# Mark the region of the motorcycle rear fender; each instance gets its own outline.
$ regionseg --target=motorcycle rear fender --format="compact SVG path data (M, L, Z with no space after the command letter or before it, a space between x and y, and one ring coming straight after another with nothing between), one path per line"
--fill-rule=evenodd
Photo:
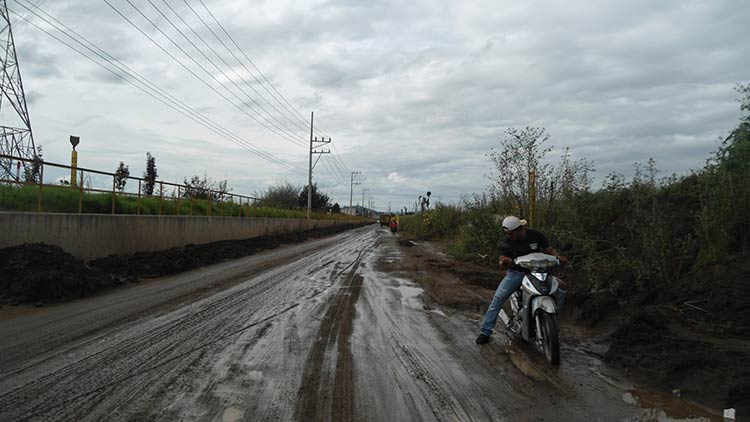
M541 309L550 314L557 314L557 308L555 299L550 296L538 296L531 299L531 315L536 315L536 310Z

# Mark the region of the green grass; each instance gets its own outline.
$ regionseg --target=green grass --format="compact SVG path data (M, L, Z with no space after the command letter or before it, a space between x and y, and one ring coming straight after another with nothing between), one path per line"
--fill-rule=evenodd
M157 196L142 196L139 201L138 196L116 193L114 197L114 214L173 215L213 216L267 218L306 218L306 212L302 210L279 209L259 206L240 205L228 202L219 203L201 199L186 199L166 198L162 199ZM106 193L83 192L69 187L59 186L44 186L41 190L41 211L39 207L40 191L39 186L16 186L0 185L0 210L5 211L65 213L78 213L113 214L113 194ZM341 214L314 213L310 218L321 219L353 220L360 218Z

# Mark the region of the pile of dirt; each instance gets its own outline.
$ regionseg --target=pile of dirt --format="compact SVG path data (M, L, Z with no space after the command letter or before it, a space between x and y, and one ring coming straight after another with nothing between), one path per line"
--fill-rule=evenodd
M113 274L128 281L135 281L141 278L150 278L164 276L250 255L286 244L298 243L309 239L327 236L352 229L352 225L338 225L333 227L320 228L307 231L264 236L243 240L235 240L221 241L205 244L177 247L162 251L150 252L143 252L127 255L117 255L99 259L89 262L90 266L100 271Z
M249 255L285 244L299 243L308 239L326 236L352 229L352 225L338 225L331 227L292 233L258 237L253 239L234 241L223 241L199 245L190 245L157 252L146 252L129 255L111 256L85 263L69 254L59 247L38 243L0 249L0 303L49 303L63 301L85 296L104 289L145 278L163 276Z
M680 315L671 309L657 306L648 306L633 315L611 335L611 345L605 356L608 363L614 366L627 369L633 376L646 384L662 388L668 391L679 389L683 397L699 401L719 409L732 407L742 414L750 413L750 341L713 336L682 326Z
M747 337L750 333L750 290L747 283L748 275L750 271L750 253L746 253L728 257L702 266L689 273L672 291L660 291L658 299L660 303L674 304L687 323L695 326L702 327L710 332L732 337Z
M647 288L629 298L629 304L618 311L627 315L625 321L611 336L612 343L605 357L609 364L627 369L640 376L645 383L668 389L680 389L684 395L719 408L735 407L742 413L750 413L750 343L747 339L750 332L750 292L745 281L750 270L750 253L732 256L698 267L669 286Z
M30 302L56 302L84 296L105 288L114 286L118 284L115 278L91 268L82 261L77 259L59 247L38 243L0 249L0 296L3 302L9 303Z

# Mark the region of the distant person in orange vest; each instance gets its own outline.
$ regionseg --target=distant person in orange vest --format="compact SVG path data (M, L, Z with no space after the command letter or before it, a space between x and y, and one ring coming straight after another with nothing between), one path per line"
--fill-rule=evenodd
M390 222L390 226L392 233L396 234L398 227L398 223L397 219L393 218L392 218Z

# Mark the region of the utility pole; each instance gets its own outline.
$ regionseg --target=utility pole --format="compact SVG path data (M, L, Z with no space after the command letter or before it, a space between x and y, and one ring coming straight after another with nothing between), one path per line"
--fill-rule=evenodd
M307 219L310 219L312 200L312 171L322 155L330 153L330 150L317 150L315 149L331 142L330 137L327 142L325 139L318 140L316 136L313 140L313 126L314 112L311 112L310 138L309 161L308 186L307 216ZM319 154L314 165L312 159L313 154Z
M0 84L0 111L2 111L2 101L6 98L11 108L6 107L8 115L15 115L14 123L20 120L20 127L11 127L4 124L0 125L0 154L29 159L33 159L37 151L35 147L27 105L11 26L11 20L6 1L2 0L0 7L0 61L2 84ZM14 176L11 159L1 158L0 163L0 178L5 179L21 178L18 171Z
M365 204L364 201L365 193L370 190L368 189L362 189L362 209L363 207L362 214L364 215Z
M353 186L355 185L359 185L362 183L360 182L355 183L354 180L354 176L362 173L358 171L355 172L351 172L351 177L350 198L350 210L354 211L352 210L353 202Z

